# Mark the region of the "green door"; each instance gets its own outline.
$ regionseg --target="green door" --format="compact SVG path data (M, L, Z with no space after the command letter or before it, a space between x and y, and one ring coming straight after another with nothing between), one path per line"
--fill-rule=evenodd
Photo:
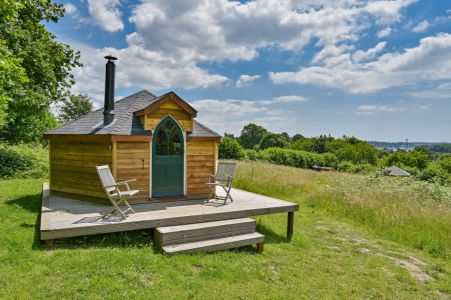
M152 149L152 197L168 197L183 196L183 187L184 151L184 147L182 131L180 127L172 117L168 116L163 119L157 127L153 136Z

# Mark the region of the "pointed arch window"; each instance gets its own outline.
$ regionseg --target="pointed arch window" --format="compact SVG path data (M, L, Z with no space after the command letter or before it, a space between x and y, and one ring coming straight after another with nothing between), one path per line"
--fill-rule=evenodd
M168 118L160 125L156 134L156 155L182 155L182 139L180 131L178 127L175 123L171 118Z

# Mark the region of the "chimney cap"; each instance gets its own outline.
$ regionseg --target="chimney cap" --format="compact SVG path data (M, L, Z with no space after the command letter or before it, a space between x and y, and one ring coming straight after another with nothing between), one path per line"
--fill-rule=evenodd
M104 57L106 59L108 59L108 61L115 60L117 60L117 58L112 56L113 55L109 55Z

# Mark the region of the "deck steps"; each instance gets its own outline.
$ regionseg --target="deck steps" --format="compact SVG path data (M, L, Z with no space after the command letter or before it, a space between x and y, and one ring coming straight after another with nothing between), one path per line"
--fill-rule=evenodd
M162 247L163 251L170 254L176 253L180 253L207 252L241 247L250 245L255 244L260 244L264 243L264 235L255 232L251 233L226 237L207 240L200 241L189 243L174 245L166 246Z
M260 251L264 242L264 236L255 232L256 225L255 220L247 218L241 218L239 219L234 219L175 226L163 227L156 228L154 237L156 244L160 246L165 253L177 253L182 252L186 253L200 251L212 251L238 247L254 244L259 244Z

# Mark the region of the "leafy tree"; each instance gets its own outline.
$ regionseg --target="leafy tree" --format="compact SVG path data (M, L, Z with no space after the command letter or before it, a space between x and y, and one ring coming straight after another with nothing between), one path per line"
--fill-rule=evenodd
M221 159L230 159L241 160L245 158L245 152L243 148L237 140L232 138L226 137L224 137L219 145L218 150L220 160Z
M93 110L93 105L88 95L84 94L77 95L71 95L65 99L61 107L60 108L60 112L57 118L62 122L66 123L79 118L87 114Z
M261 141L264 136L268 131L264 128L261 126L251 123L245 126L244 126L241 132L239 139L240 144L246 149L252 149L256 146L260 144Z
M263 150L271 147L275 147L284 148L288 147L289 143L288 139L283 135L281 134L269 133L265 135L261 141L259 149Z
M376 164L378 157L379 151L373 146L364 141L358 139L354 137L348 137L344 136L344 137L340 139L332 140L326 142L326 151L334 153L338 157L340 161L346 161L351 162L355 164Z
M419 170L424 170L427 166L429 159L430 155L426 149L417 147L415 149L409 152L399 150L395 152L391 153L384 157L382 161L384 165L388 166L395 165L402 167L408 167L415 168Z
M305 139L306 138L302 135L300 134L296 134L292 137L292 141L294 142L297 141L301 139Z
M54 3L50 0L43 1L3 0L0 6L0 66L0 101L2 108L2 114L3 126L0 126L0 135L9 142L17 142L22 141L29 142L41 140L43 132L57 125L54 115L50 111L51 105L56 103L65 97L74 81L70 72L73 67L80 66L79 59L79 53L74 52L69 46L56 40L56 36L46 30L44 22L57 22L64 14L63 5Z

